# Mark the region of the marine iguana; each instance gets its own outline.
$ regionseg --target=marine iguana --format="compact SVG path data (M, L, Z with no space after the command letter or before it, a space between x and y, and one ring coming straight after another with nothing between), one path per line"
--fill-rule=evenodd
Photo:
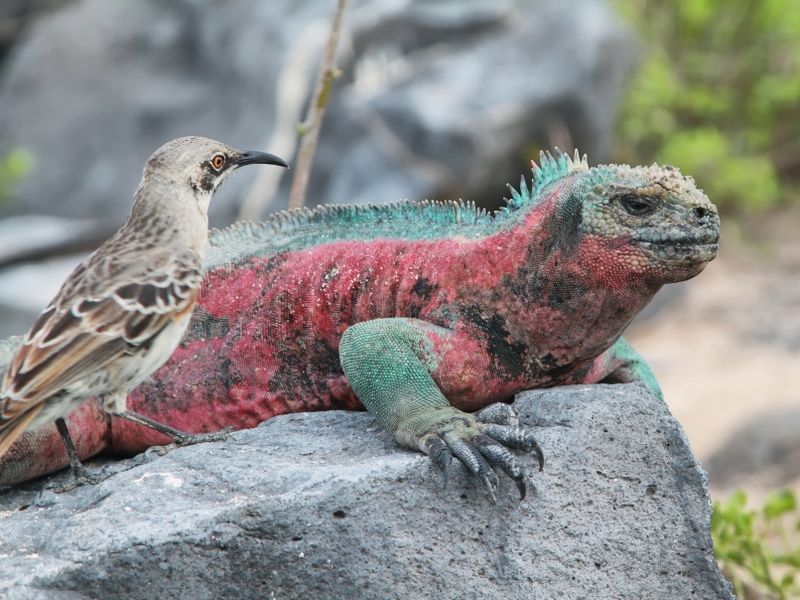
M620 335L662 285L695 277L717 253L719 234L718 210L692 180L670 166L589 165L585 155L541 154L529 188L524 176L502 209L490 214L467 201L409 201L373 206L331 205L278 213L261 223L237 223L210 236L199 299L186 336L167 363L129 395L128 408L182 430L196 432L250 428L275 415L301 411L366 408L404 446L425 452L445 471L455 455L479 478L492 496L498 483L497 466L514 479L524 497L525 473L509 449L533 450L543 462L532 432L519 427L506 402L521 390L577 383L642 381L655 395L662 395L651 369ZM70 416L70 429L82 459L103 452L131 455L169 440L150 429L109 416L90 402ZM0 463L0 483L9 485L61 469L68 461L54 426L24 434ZM12 337L0 346L0 362L6 360L20 340Z

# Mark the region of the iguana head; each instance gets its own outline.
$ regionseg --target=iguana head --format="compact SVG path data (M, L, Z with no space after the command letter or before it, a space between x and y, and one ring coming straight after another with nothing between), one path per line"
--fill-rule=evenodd
M536 204L550 198L565 230L557 234L590 247L598 269L634 275L660 284L685 280L699 273L717 254L720 223L717 209L690 177L682 175L676 167L655 165L634 167L623 165L602 165L589 168L585 155L581 158L576 151L574 158L557 151L555 158L549 153L541 153L539 165L533 164L533 188L529 194L524 181L519 193L512 189L511 208L530 202Z
M676 167L653 165L643 167L632 167L625 165L603 165L589 169L582 177L576 179L572 193L582 199L581 222L578 229L585 235L602 239L609 250L607 256L623 262L633 271L665 283L687 279L699 273L716 255L718 249L720 222L717 209L690 176L683 176Z

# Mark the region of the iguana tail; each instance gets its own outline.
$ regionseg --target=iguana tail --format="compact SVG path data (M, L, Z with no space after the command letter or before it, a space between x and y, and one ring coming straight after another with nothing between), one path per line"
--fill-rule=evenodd
M7 431L13 434L7 437L0 435L0 486L18 483L60 470L69 464L64 445L54 424L21 433L27 424L19 422L8 427ZM83 459L97 454L110 445L110 431L109 418L94 401L88 401L66 419L79 456ZM0 374L5 368L22 340L20 336L0 340ZM31 418L37 416L32 412Z
M0 458L2 458L13 444L23 433L31 422L44 408L44 404L40 404L33 409L22 413L8 420L0 419Z
M22 434L0 458L0 486L13 484L28 480L57 471L69 465L64 445L54 423ZM88 401L67 418L68 427L79 455L82 460L95 455L108 447L110 440L110 427L108 415L102 411L95 401Z

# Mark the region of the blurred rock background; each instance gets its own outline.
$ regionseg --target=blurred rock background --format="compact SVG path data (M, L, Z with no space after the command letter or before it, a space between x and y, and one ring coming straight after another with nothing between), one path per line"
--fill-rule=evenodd
M8 4L0 29L8 31L0 77L0 155L7 152L7 170L26 171L0 206L0 236L6 248L0 265L53 252L51 246L74 248L78 240L87 240L90 248L123 222L146 157L164 141L184 134L207 135L240 147L261 148L291 158L335 2L328 0L297 2L292 0L215 2L209 0L143 1L73 0ZM338 63L342 71L329 106L307 196L312 204L331 202L386 202L403 198L467 198L496 208L508 181L516 181L540 147L577 145L596 161L610 158L615 110L636 58L635 38L604 1L582 0L568 7L557 1L427 0L400 1L354 0L349 7ZM59 260L0 273L0 335L22 332L61 280L70 262ZM289 180L269 180L282 174L249 172L229 181L213 205L213 225L225 225L240 216L255 219L285 206Z
M343 73L335 84L311 178L308 203L385 202L402 198L464 198L493 209L542 147L580 148L591 162L671 162L694 176L724 212L722 255L696 280L666 289L628 335L655 368L672 409L710 472L712 487L720 495L742 486L758 494L779 486L798 487L800 440L800 232L800 9L793 0L637 0L613 3L601 0L351 0L337 62ZM232 0L223 3L206 0L4 0L0 12L0 335L22 333L73 265L124 220L145 159L160 143L182 134L208 135L238 146L265 149L291 159L334 6L333 0ZM231 180L216 199L212 223L220 227L240 217L255 219L286 206L289 178L281 172L252 170Z

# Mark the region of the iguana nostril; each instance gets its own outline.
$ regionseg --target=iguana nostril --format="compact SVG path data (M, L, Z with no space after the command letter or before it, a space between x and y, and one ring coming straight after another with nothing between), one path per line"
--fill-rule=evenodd
M709 211L703 207L694 207L693 212L695 219L699 221L704 221L707 216Z

